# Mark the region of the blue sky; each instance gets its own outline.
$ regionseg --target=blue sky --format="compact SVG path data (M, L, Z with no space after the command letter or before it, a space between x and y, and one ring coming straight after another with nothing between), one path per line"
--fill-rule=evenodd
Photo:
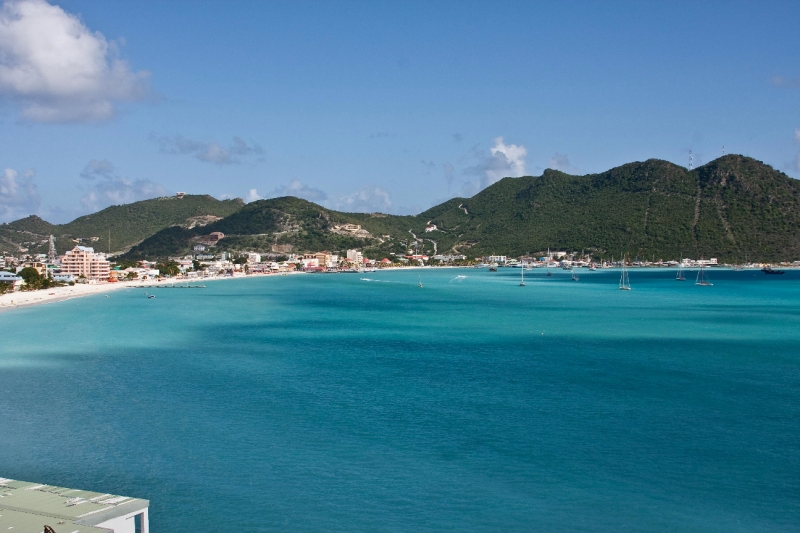
M629 161L660 158L687 165L690 149L699 165L731 151L754 157L800 179L800 35L800 3L794 2L299 2L107 2L5 2L0 13L0 215L2 222L35 213L57 223L110 205L182 191L248 199L293 194L342 210L415 213L454 196L471 195L503 176L538 175L548 166L574 173L600 172Z

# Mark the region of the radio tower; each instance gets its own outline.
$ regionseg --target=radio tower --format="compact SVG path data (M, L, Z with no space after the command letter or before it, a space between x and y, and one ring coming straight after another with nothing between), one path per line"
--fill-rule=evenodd
M725 154L725 147L723 144L722 149L722 156L726 155Z
M689 166L689 170L692 170L693 168L693 155L691 149L689 152L690 159Z
M48 263L53 264L56 262L56 256L55 239L53 235L50 235L49 240L49 247L47 259L48 259Z

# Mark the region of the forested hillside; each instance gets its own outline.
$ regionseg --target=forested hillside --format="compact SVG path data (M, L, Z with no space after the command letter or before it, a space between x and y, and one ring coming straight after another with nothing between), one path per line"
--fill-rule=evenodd
M595 257L621 256L663 259L714 257L727 261L800 259L800 183L756 160L738 155L728 155L691 171L660 159L631 163L597 174L575 176L548 169L539 177L505 178L468 199L456 198L414 216L336 212L304 200L289 197L257 201L208 226L181 232L170 230L157 233L129 251L129 259L185 254L202 234L217 230L228 236L216 246L220 250L248 250L292 252L362 248L369 257L382 257L392 253L405 253L416 241L426 253L461 253L473 257L489 254L524 255L549 249L592 252ZM353 234L335 229L343 223L361 224L364 231ZM425 226L434 223L438 229L425 233Z
M244 204L241 199L220 201L208 195L187 195L181 198L175 196L159 198L106 208L96 213L80 217L66 224L53 225L36 216L32 216L0 226L0 249L12 252L21 246L28 248L30 252L47 252L47 244L43 242L52 234L56 237L56 247L60 254L75 246L77 238L83 244L104 252L116 252L126 250L135 244L161 230L176 225L187 227L205 224L230 215L241 209ZM22 244L26 243L36 243L36 247Z

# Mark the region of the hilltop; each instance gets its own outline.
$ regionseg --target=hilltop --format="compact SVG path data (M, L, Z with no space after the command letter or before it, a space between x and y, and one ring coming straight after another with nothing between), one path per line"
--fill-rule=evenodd
M455 198L414 216L337 212L298 198L286 197L252 202L230 215L203 228L169 228L156 233L131 249L126 257L132 259L153 258L187 253L200 236L216 230L227 234L215 249L296 252L361 248L367 256L378 258L393 253L405 253L417 237L426 253L460 253L473 257L489 254L523 255L550 249L591 251L596 258L626 255L643 258L716 257L727 261L797 259L800 255L800 182L760 162L740 155L727 155L691 171L666 161L654 159L626 164L602 173L578 176L548 169L539 177L504 178L471 198ZM336 228L344 224L360 224L362 231L350 232ZM424 231L430 224L437 227L431 232Z
M541 252L548 249L591 252L597 258L625 255L647 259L705 258L716 257L724 261L762 260L771 261L800 259L800 182L759 161L739 155L727 155L691 171L658 159L629 163L598 174L571 175L548 168L542 175L503 179L470 198L454 198L414 216L338 212L298 198L287 197L256 201L245 205L240 199L220 201L206 195L161 198L111 207L60 226L33 216L0 226L0 241L12 251L27 242L31 252L45 252L47 236L56 235L59 254L79 241L102 251L109 250L108 235L111 231L111 251L124 253L126 259L153 259L186 254L210 232L222 232L227 236L214 246L214 250L290 253L360 248L367 257L382 258L392 253L404 254L417 242L422 253L456 253L474 257L490 254L517 256ZM346 224L361 226L358 231Z
M208 195L188 195L181 197L163 197L122 205L108 207L98 212L78 218L66 224L51 224L34 215L0 226L0 248L15 252L20 247L28 248L30 253L47 253L48 246L45 242L51 234L55 236L57 251L63 253L78 243L93 247L99 251L121 252L159 231L172 226L195 227L215 221L230 215L241 209L244 203L241 199L220 201ZM109 231L111 240L109 247Z

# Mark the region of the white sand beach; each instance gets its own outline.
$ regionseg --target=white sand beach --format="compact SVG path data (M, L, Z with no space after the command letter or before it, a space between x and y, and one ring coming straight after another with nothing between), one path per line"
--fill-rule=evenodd
M195 285L217 280L234 279L242 279L242 277L227 277L213 277L193 279L173 279L158 281L146 280L123 281L114 283L102 282L91 284L76 284L72 286L66 286L34 291L19 291L0 295L0 312L11 309L41 304L49 303L123 289L160 285L187 284Z
M0 295L0 311L22 307L53 302L112 291L125 288L129 288L147 285L167 284L176 282L137 281L131 281L112 283L103 282L94 284L76 284L72 286L55 287L50 289L31 291L19 291Z

